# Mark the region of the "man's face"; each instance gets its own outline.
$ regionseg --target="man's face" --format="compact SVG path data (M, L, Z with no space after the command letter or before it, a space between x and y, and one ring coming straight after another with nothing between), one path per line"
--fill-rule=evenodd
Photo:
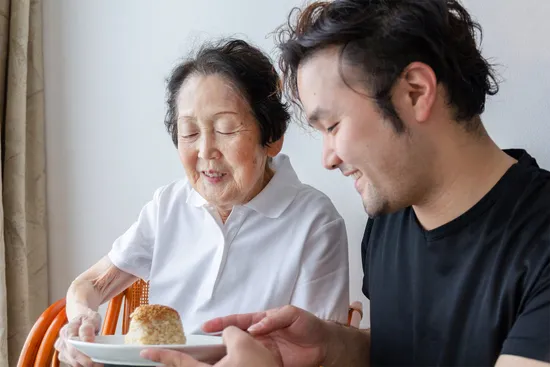
M359 81L366 79L358 75L354 76L352 68L341 65L339 49L335 47L319 51L300 65L298 72L298 89L301 102L310 124L323 133L323 164L328 169L339 168L345 176L350 176L355 182L355 187L361 196L365 208L370 217L395 211L411 205L417 188L422 181L421 167L425 165L417 160L423 155L414 146L418 145L410 132L396 133L390 121L385 120L373 99L369 98L368 92ZM348 86L342 78L339 68L345 73L346 80L353 89Z

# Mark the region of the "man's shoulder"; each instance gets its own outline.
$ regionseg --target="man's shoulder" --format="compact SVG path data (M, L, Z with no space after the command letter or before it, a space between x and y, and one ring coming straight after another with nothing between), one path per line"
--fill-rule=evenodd
M530 167L525 169L523 173L525 182L525 185L521 191L521 195L518 196L518 201L532 205L536 208L544 209L550 215L550 172L544 169L536 167ZM526 209L529 211L527 207L521 209Z
M511 173L508 183L511 192L501 198L502 201L511 200L520 203L528 203L539 208L546 208L550 210L550 175L549 171L540 167L535 159L525 151L521 150L508 150L507 153L517 159L517 163L510 169ZM524 210L529 208L520 208Z
M539 167L532 158L531 164L525 164L520 160L518 169L515 177L515 185L509 188L508 192L500 197L501 204L497 203L496 210L500 210L504 208L510 209L505 217L509 218L506 222L509 231L521 232L530 234L532 238L543 237L550 237L550 172Z
M503 226L502 230L506 235L508 246L515 249L517 256L533 263L538 263L542 264L550 261L550 172L537 167L530 167L523 173L525 185L517 191L517 195L511 195L513 200L508 207L513 209L507 215L509 219ZM502 200L511 200L505 198Z

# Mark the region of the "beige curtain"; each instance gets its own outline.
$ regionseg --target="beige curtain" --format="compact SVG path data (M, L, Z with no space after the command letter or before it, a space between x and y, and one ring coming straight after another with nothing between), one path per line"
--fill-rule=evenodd
M42 311L47 307L48 297L46 216L45 177L44 111L43 69L42 54L42 5L40 0L0 0L0 144L2 153L0 163L1 172L0 189L0 366L16 366L20 351L31 327Z

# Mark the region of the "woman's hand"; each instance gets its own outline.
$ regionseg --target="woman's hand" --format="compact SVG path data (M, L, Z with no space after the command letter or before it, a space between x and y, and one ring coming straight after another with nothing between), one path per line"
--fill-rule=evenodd
M282 365L280 358L278 359L261 343L245 332L235 327L227 327L223 333L223 339L227 349L227 355L220 361L213 366L217 367L281 367ZM180 352L169 350L150 349L142 352L142 357L162 364L168 367L212 367L208 364L199 362L188 355Z
M88 342L93 342L97 333L98 333L101 325L101 317L98 313L88 308L82 308L81 313L74 318L66 325L61 329L59 337L55 344L55 348L59 353L59 360L73 367L92 367L94 364L89 357L81 353L68 342L68 338L77 337L81 340Z
M99 331L101 324L101 317L96 311L100 305L114 297L136 281L136 277L117 268L106 256L83 273L73 281L67 293L65 310L70 323L61 329L59 339L55 342L55 347L59 352L59 360L72 366L93 366L92 361L69 344L68 339L72 337L79 337L82 341L92 342Z

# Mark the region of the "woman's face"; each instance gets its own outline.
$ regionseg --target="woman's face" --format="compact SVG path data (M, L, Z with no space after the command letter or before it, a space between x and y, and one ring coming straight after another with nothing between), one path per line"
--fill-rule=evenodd
M189 76L181 87L177 100L178 120L177 124L178 140L178 149L180 158L192 187L211 204L222 210L231 210L232 206L247 203L264 188L272 174L267 167L267 159L276 155L280 150L280 144L273 144L269 147L262 147L259 126L247 102L230 82L222 76L214 74L206 76L196 75Z

